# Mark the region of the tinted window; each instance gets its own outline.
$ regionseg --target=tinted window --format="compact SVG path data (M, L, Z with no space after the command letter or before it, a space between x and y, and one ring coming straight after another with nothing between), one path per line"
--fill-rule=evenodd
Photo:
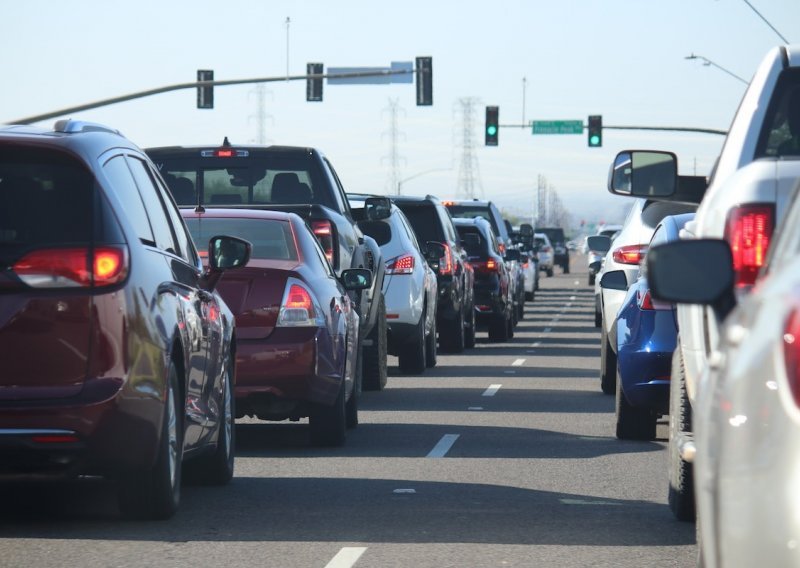
M452 219L448 211L445 207L441 206L437 206L436 209L439 215L446 237L449 242L456 242L457 240L455 229L453 224Z
M0 154L0 265L8 265L28 249L55 244L84 244L91 240L94 187L94 177L77 161L61 153L30 149L4 149Z
M440 220L437 212L435 206L405 206L399 205L409 221L420 243L425 243L429 241L443 242L445 238Z
M769 105L755 158L765 157L800 156L800 69L788 69L783 72L779 78L773 97Z
M290 260L297 260L298 256L293 236L287 221L265 219L217 218L204 217L200 218L192 217L185 220L195 242L201 244L208 243L209 239L217 235L230 235L245 239L253 245L251 257L255 259Z
M474 243L464 242L464 247L470 257L488 256L489 245L484 236L477 227L463 226L456 226L457 230L460 236L462 237L468 234L476 235L479 239L479 243Z
M173 228L177 243L180 249L179 254L190 264L194 266L198 266L198 257L191 237L185 227L184 222L174 204L169 197L168 191L166 190L158 177L154 176L159 191L159 195L163 201L171 223Z
M480 217L489 221L496 235L501 235L500 230L488 207L484 205L477 206L463 205L448 205L447 208L453 218L468 218Z
M104 166L104 171L110 182L114 193L121 202L125 214L131 222L138 238L143 242L153 245L155 242L146 211L130 171L126 164L123 156L117 156L108 161Z
M151 227L155 236L156 246L162 250L177 254L177 248L167 214L156 187L144 162L128 155L127 159L146 208Z

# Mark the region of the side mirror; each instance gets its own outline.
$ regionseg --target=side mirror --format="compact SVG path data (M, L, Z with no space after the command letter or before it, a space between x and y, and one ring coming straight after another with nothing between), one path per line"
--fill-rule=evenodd
M370 197L365 200L364 205L365 215L367 220L380 220L388 218L391 216L391 211L392 201L387 197Z
M523 264L527 264L530 260L529 254L523 253L520 256L520 262Z
M598 260L593 262L589 264L589 268L592 274L597 274L602 266L603 261L602 260Z
M424 255L429 265L434 271L438 271L442 257L444 257L446 253L446 248L442 243L434 241L427 241L425 248Z
M524 223L520 225L519 231L520 235L525 236L530 236L532 237L534 233L534 229L532 225L525 223Z
M628 287L627 279L624 270L616 270L607 272L603 275L600 281L600 287L604 289L624 291L627 291Z
M611 241L610 237L602 235L597 235L588 237L587 241L587 245L590 251L606 254L609 250L611 245Z
M678 188L677 159L675 153L658 151L623 151L617 155L610 169L608 188L611 193L626 196L655 198L673 196Z
M519 262L521 257L521 252L517 249L507 249L504 256L504 260L512 262Z
M347 269L343 270L340 279L343 286L346 290L362 290L370 287L372 283L372 271L368 269L358 268L353 269Z
M675 303L708 305L712 308L721 322L735 306L733 259L730 247L726 241L715 239L701 239L672 242L649 249L647 260L648 282L654 299Z
M252 252L252 244L245 240L240 238L228 236L215 236L210 239L208 251L209 267L214 271L246 266Z

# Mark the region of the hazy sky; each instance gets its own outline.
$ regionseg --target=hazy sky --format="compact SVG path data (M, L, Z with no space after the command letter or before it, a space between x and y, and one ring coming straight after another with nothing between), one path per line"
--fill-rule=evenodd
M482 196L521 214L530 213L538 176L544 175L577 220L618 222L627 201L605 191L608 167L617 151L628 148L669 149L679 154L681 174L708 174L722 144L721 135L605 130L602 148L587 148L586 135L534 136L529 128L500 128L498 148L483 146L484 105L499 105L501 124L523 124L523 78L527 79L524 120L584 120L591 114L601 114L605 125L677 126L727 129L746 86L721 70L684 57L698 53L748 81L764 54L781 40L743 0L687 0L435 1L376 2L352 1L140 0L132 3L113 0L0 0L3 30L0 36L0 123L151 88L195 80L197 69L214 69L216 80L285 76L287 69L287 16L289 73L304 74L307 62L321 62L328 66L388 66L391 61L413 61L416 56L433 56L434 107L416 107L413 85L325 86L323 103L305 102L305 81L266 84L264 132L267 144L316 146L328 155L349 191L390 194L390 100L398 101L399 164L404 193L456 197L464 134L459 100L474 98L474 155ZM71 115L116 127L140 146L218 144L227 135L233 144L258 141L258 97L254 85L215 88L215 109L197 110L195 90L178 91ZM800 42L800 0L749 0L789 41Z

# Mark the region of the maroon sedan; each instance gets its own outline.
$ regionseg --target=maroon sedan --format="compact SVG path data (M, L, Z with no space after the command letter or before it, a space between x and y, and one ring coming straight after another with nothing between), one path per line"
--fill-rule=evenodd
M371 282L371 271L363 269L348 269L338 279L313 233L300 217L292 213L250 209L209 209L201 212L185 209L180 211L195 240L200 243L217 234L232 234L253 243L252 256L247 268L225 274L218 287L223 298L235 315L237 326L237 381L235 389L237 417L254 416L264 420L276 420L309 418L312 444L320 445L340 445L344 443L346 428L356 426L360 379L358 355L359 319L347 291L368 288Z

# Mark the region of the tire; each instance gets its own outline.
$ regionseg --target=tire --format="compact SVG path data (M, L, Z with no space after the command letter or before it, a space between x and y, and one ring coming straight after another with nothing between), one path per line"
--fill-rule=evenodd
M534 292L525 292L525 297L526 301L534 301Z
M426 344L425 355L425 364L427 368L432 368L436 366L437 362L437 336L436 319L434 316L433 319L431 330L425 340ZM425 312L423 315L423 322L427 315L427 306Z
M551 277L554 275L554 271L553 268L548 268L546 272L547 277Z
M424 314L423 312L417 325L417 329L411 340L402 345L398 355L400 372L404 374L413 374L417 375L423 373L426 367L427 356L426 355L426 339L424 333Z
M357 427L359 422L358 415L358 407L361 396L363 376L363 350L357 350L356 361L356 368L353 380L354 380L353 391L349 400L347 400L345 407L346 429L352 429Z
M470 321L469 325L465 328L465 348L474 348L476 343L476 318L474 304L470 308Z
M678 346L673 354L671 375L670 394L669 440L668 448L669 454L669 486L668 501L670 509L677 520L689 522L694 520L696 516L693 473L693 465L683 460L680 455L678 445L678 439L681 434L692 432L692 423L691 408L686 391L685 370L680 348L680 340Z
M235 399L233 391L233 379L228 365L224 372L221 407L223 411L220 422L217 445L213 453L201 456L187 463L187 467L184 471L184 479L191 482L209 485L224 485L230 482L234 473L235 445Z
M449 322L445 329L445 333L440 336L440 345L444 351L452 353L459 353L463 351L465 347L464 312L462 303L462 309L459 313L457 319L453 322Z
M370 346L362 349L362 385L364 390L371 391L380 391L386 386L388 378L387 363L388 344L387 335L385 299L382 294L379 303L375 327L366 338L372 342Z
M635 440L650 441L655 439L656 435L657 418L656 415L648 410L634 407L628 403L622 390L621 379L617 370L616 385L616 437L621 440Z
M346 436L345 386L344 380L342 380L336 400L332 406L314 404L309 417L310 439L312 445L326 447L338 447L344 444Z
M490 323L488 333L490 341L495 341L504 342L509 339L508 334L509 327L508 324L508 319L503 315L495 315L495 316Z
M595 327L600 328L602 325L602 313L598 311L595 311L594 318L594 323Z
M516 324L514 322L514 318L510 318L507 322L507 335L508 339L510 339L514 337L514 329Z
M600 376L601 390L604 394L611 395L616 394L617 370L617 355L613 350L604 327L601 327Z
M524 308L525 300L526 296L524 292L524 287L523 290L519 295L519 300L517 306L517 321L522 321L524 318Z
M588 284L589 286L593 286L595 283L595 274L589 274L588 279Z
M563 274L568 274L570 273L569 262L566 263L562 265Z
M180 500L183 439L183 419L184 406L181 400L177 368L171 360L168 370L166 388L166 398L156 462L150 470L131 473L120 481L118 497L121 512L126 518L161 520L172 517L177 510Z

